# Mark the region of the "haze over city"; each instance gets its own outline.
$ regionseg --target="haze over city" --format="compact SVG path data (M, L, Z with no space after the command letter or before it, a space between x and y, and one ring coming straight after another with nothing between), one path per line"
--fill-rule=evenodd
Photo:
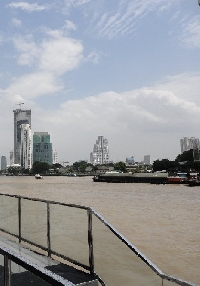
M117 161L133 156L136 161L142 161L145 154L151 155L151 161L161 158L174 159L180 152L180 137L200 137L200 96L200 8L197 0L184 1L142 0L65 0L41 1L1 1L0 6L0 108L0 128L1 132L0 153L8 158L14 143L13 132L13 110L19 108L19 103L23 102L22 109L32 109L32 132L46 132L50 133L53 149L58 150L58 160L72 163L81 159L89 159L89 155L98 136L101 135L107 138L110 151L110 160Z

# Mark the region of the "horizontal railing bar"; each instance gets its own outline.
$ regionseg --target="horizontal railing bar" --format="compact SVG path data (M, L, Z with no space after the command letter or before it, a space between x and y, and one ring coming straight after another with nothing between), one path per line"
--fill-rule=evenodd
M10 260L21 266L33 274L39 277L48 283L49 283L54 286L63 286L61 285L68 286L76 286L73 283L65 279L49 270L37 265L24 257L15 253L9 249L0 245L0 254L4 255L3 256L7 255Z
M46 203L48 203L53 204L66 206L71 207L79 208L87 210L91 209L90 208L85 206L73 204L62 203L53 201L40 199L36 198L25 197L23 196L13 195L2 193L0 193L0 195L5 196L16 198L21 198L26 200L35 201Z
M168 280L172 282L176 282L178 284L182 286L197 286L196 284L192 284L188 282L178 279L172 276L169 276L165 274L153 263L143 254L131 243L120 233L109 223L99 214L91 207L90 208L91 210L96 217L106 226L125 244L139 257L158 275L163 279Z
M81 267L85 269L86 270L90 271L90 267L75 260L70 258L71 257L68 257L62 254L60 254L56 252L51 250L51 254L61 258L68 261L69 262Z

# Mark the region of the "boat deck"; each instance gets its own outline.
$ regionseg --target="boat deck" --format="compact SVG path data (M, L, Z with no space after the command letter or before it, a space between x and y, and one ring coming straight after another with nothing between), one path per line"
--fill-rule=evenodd
M98 282L95 276L87 273L83 271L77 269L72 266L65 264L59 262L51 258L34 252L30 250L26 247L21 245L20 243L14 242L4 237L0 236L0 248L8 249L17 255L19 255L42 268L49 270L53 273L65 279L66 282L73 283L72 285L82 285L99 286ZM16 264L12 263L12 267L11 269L12 273L11 278L12 286L26 286L30 285L45 286L49 286L50 284L46 282L37 276L28 271ZM0 255L0 285L4 285L4 277L3 256Z

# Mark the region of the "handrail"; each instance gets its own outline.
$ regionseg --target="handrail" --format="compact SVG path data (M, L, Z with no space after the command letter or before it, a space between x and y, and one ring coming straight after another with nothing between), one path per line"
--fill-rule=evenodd
M53 201L14 195L0 193L0 196L6 196L16 198L18 199L18 217L19 231L18 235L9 232L4 229L0 228L1 231L9 234L19 239L19 242L23 241L35 246L43 250L47 251L49 258L52 254L65 259L74 264L82 267L87 270L89 270L91 274L95 274L102 285L107 285L103 281L101 277L95 271L94 267L94 263L95 259L93 251L93 242L92 219L92 214L96 217L119 239L133 252L147 265L163 280L167 280L175 283L182 286L195 286L195 285L177 278L165 274L154 264L143 254L132 244L121 234L110 224L99 214L91 207L81 206L83 205L70 204L62 203ZM88 220L88 248L89 268L88 266L62 254L56 252L51 249L51 245L50 222L50 216L49 218L50 213L49 209L51 204L61 205L63 206L82 209L87 210ZM47 248L44 247L26 239L21 236L21 199L33 201L42 202L47 204Z

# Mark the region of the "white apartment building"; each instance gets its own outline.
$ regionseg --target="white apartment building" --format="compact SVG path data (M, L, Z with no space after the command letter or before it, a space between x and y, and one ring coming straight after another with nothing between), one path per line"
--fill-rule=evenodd
M20 157L20 165L26 169L30 169L32 166L32 160L31 143L31 132L30 125L28 124L22 124L20 125L21 131L21 140Z
M53 149L52 152L52 163L54 164L58 163L58 155L57 150Z
M109 162L109 155L108 140L106 139L102 136L98 136L98 139L97 139L95 144L94 145L93 150L90 154L90 162L94 165L101 164L105 164Z
M181 153L186 152L184 151L189 151L191 149L200 149L200 143L198 138L193 137L187 138L189 137L184 137L181 139L180 140Z

